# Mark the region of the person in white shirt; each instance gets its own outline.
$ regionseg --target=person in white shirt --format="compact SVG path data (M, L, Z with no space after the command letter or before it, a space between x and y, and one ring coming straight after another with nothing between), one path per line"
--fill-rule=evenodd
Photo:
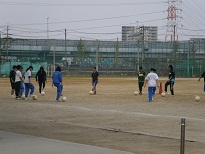
M31 67L30 65L29 67L26 71L25 76L24 74L25 78L24 82L25 86L25 96L27 100L28 98L29 91L30 89L30 94L31 96L34 92L35 88L31 81L31 72L33 69L32 65Z
M22 66L21 65L17 65L17 68L15 78L15 90L16 98L17 100L21 99L19 95L20 91L20 88L21 82L25 82L23 80L21 70L22 72Z
M158 76L155 72L154 74L154 70L152 67L150 70L150 73L146 76L145 81L144 87L146 87L147 82L148 84L148 98L149 102L152 102L154 93L157 86L158 87L159 87L158 82Z

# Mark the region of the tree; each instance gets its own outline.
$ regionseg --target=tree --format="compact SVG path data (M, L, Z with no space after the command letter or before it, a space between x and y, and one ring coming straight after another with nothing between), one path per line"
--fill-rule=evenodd
M119 45L118 38L117 38L115 52L114 57L114 61L115 67L119 67Z
M86 61L87 57L88 59L88 54L85 44L84 40L80 39L77 46L77 50L75 54L74 53L74 57L75 55L74 60L76 64L84 65Z

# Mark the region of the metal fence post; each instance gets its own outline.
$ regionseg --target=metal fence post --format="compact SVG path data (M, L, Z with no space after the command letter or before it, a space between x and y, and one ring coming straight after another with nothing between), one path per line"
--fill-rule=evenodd
M185 148L185 118L181 118L181 141L180 150L180 154L184 154Z

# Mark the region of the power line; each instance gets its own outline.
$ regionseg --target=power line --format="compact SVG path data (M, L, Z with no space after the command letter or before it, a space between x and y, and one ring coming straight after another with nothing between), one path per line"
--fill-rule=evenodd
M86 7L105 7L103 6L109 7L107 6L112 7L123 6L127 6L144 5L149 5L158 4L162 4L165 2L161 1L155 2L151 1L149 2L133 3L107 3L109 4L103 3L98 4L96 3L97 4L91 3L85 3L79 4L79 3L74 4L73 2L73 4L63 3L35 3L19 2L0 2L0 5L18 5L22 6L24 5L31 6L46 7L50 6L61 7L81 7L79 6Z
M162 13L166 11L167 10L163 10L161 11L151 12L138 14L132 15L120 16L110 17L100 18L90 19L78 20L70 21L54 22L50 22L49 25L58 24L72 23L85 22L98 21L107 20L118 19L123 18L127 18L137 16L139 16L153 14ZM18 26L27 26L32 25L30 26L37 25L45 25L48 23L31 23L27 24L13 24L11 25Z

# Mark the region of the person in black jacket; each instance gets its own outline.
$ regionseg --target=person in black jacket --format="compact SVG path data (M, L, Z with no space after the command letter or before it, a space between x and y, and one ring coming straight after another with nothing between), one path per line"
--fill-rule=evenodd
M169 84L170 86L171 95L174 95L174 88L173 88L175 80L175 73L173 69L173 66L171 65L169 65L169 79L165 84L165 93L167 93L167 88Z
M46 73L43 67L40 67L40 68L36 75L36 80L39 84L39 93L42 94L40 93L44 90L46 81L47 81Z
M14 97L16 96L14 96L15 88L15 81L16 71L17 67L14 65L12 70L10 72L9 79L10 77L11 89L12 87L11 92L11 96Z

